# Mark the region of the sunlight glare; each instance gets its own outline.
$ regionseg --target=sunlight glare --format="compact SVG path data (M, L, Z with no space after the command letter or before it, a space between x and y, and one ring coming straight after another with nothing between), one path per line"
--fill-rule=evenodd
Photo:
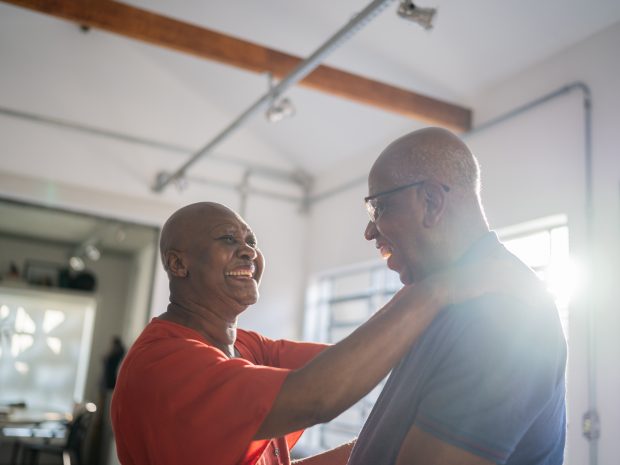
M65 318L64 312L56 310L48 309L44 312L43 327L43 333L48 334L57 327L64 322Z
M581 268L572 260L567 259L550 264L546 271L546 280L548 284L547 288L554 296L558 307L562 308L566 308L570 301L581 288L583 283L583 274Z
M53 353L57 355L61 353L62 347L62 342L60 338L54 337L46 337L46 342L48 346Z
M1 305L0 308L0 319L4 319L8 317L10 313L10 308L6 305Z
M36 326L34 322L30 316L22 306L17 309L17 313L15 323L15 331L19 333L25 333L34 334L36 330Z

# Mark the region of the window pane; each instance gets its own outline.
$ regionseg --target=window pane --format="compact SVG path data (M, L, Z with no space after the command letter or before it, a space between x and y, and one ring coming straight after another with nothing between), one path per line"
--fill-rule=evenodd
M549 231L543 231L532 234L528 234L517 238L505 240L504 245L513 253L532 268L536 269L545 266L549 263L551 255L551 248L550 235Z
M4 288L0 288L0 381L0 403L24 401L29 408L64 412L71 412L74 402L82 400L94 317L95 301L91 298L56 293Z

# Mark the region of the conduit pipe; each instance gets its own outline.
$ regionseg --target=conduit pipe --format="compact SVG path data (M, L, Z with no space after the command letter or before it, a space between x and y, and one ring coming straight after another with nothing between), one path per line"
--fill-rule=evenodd
M186 155L193 153L193 149L178 145L155 140L126 133L94 127L71 121L27 112L0 106L0 115L14 118L49 126L113 140ZM254 174L298 185L306 192L306 186L312 181L310 175L302 170L287 171L270 167L265 165L255 164L230 156L222 156L213 154L212 158L220 162L236 166L241 166L250 171ZM191 178L187 181L212 184L218 187L232 189L237 189L237 185L219 180L207 180L203 178ZM250 189L249 192L290 201L292 197L283 196L269 191L257 189ZM301 202L302 198L297 198L295 202Z
M171 174L163 172L159 173L153 186L154 192L161 192L167 185L184 176L188 168L201 158L208 154L225 139L236 130L252 116L272 101L277 98L290 87L297 83L309 74L334 50L343 43L380 13L392 0L374 0L366 8L356 15L342 28L337 32L305 60L300 63L296 68L269 91L261 97L240 115L221 132L199 150L186 162L179 168Z
M593 254L593 224L594 218L593 195L592 121L592 100L591 91L588 85L579 81L562 86L558 89L532 101L507 112L480 125L465 133L461 136L464 140L473 135L505 122L539 106L577 90L583 93L584 125L584 136L585 206L585 259L588 271L592 274ZM595 308L591 306L587 310L587 373L588 395L588 410L583 414L582 423L582 433L589 443L589 465L598 465L598 440L600 436L600 422L597 408L596 347L596 315ZM367 175L352 180L323 193L312 196L308 202L311 206L315 203L326 199L367 181Z

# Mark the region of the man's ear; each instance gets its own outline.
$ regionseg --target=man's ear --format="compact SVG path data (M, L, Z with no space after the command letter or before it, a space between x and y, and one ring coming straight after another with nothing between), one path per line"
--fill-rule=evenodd
M432 180L424 181L423 189L425 205L425 209L423 223L426 228L431 228L437 225L441 218L446 206L446 192L440 184Z
M173 249L170 249L165 254L165 258L166 268L168 272L171 276L182 278L187 277L188 273L188 269L184 257L183 253Z

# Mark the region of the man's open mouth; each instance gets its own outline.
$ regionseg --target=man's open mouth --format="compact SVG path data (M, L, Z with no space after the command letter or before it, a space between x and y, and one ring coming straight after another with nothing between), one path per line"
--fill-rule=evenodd
M386 245L380 245L382 246L378 247L381 257L385 260L386 260L391 257L392 253L392 248Z
M243 269L239 269L231 271L225 272L225 276L229 276L241 278L253 278L254 273L254 269L250 268L245 268Z

